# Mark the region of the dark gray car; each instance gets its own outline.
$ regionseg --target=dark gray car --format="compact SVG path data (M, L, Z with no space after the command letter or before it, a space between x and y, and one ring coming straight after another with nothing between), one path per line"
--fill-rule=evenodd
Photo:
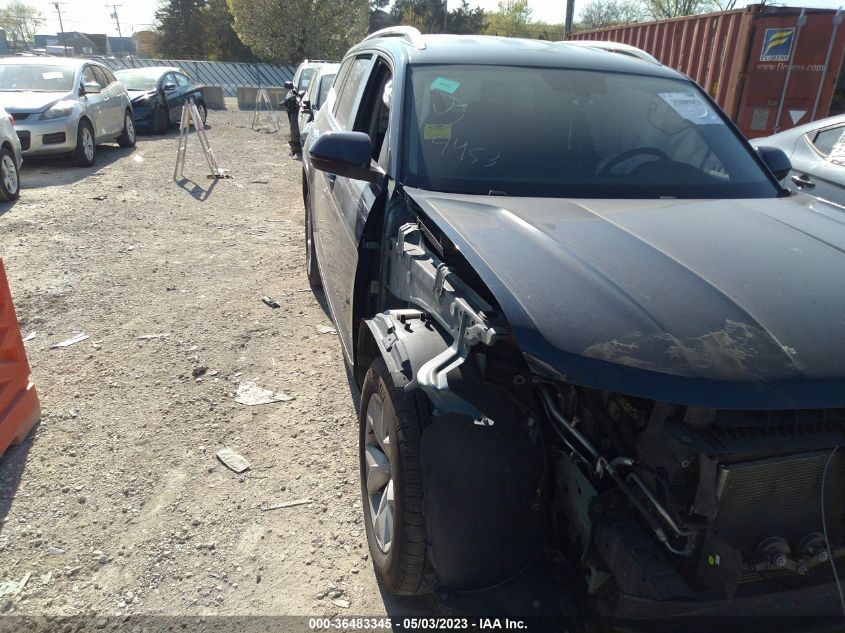
M789 169L781 151L755 151L710 98L687 77L669 68L615 53L543 41L473 36L422 35L414 29L398 27L375 33L348 52L304 147L306 257L310 282L323 288L349 368L362 389L358 421L362 509L371 558L382 589L401 594L500 586L545 553L592 609L620 619L683 617L683 622L621 630L725 630L726 622L702 615L842 614L832 567L845 556L845 369L845 213L778 185ZM772 630L748 619L745 631Z
M784 151L791 160L792 167L786 185L816 197L845 206L845 115L839 115L806 124L771 136L752 140L752 144L776 147Z

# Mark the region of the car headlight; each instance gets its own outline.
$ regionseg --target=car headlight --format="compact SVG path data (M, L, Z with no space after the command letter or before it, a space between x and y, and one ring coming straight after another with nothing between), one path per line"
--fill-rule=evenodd
M50 108L43 112L39 118L42 120L49 120L61 118L69 116L73 111L73 105L66 102L58 102Z

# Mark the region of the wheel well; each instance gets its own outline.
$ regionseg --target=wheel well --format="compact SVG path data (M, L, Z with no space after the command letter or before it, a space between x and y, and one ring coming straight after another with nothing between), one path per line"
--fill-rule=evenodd
M14 156L14 149L11 144L11 143L7 141L3 141L1 146L0 144L0 149L8 149Z
M87 123L94 131L94 126L92 121L91 120L88 116L81 116L79 122L80 126L83 122Z

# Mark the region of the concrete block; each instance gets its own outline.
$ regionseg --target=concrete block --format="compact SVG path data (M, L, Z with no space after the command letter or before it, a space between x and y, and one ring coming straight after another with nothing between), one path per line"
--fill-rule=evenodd
M204 85L201 89L206 106L210 109L217 110L222 110L226 109L223 90L220 86Z
M237 97L239 109L254 109L258 92L258 88L254 87L237 87ZM280 105L288 92L282 87L265 87L265 88L275 109L280 109Z

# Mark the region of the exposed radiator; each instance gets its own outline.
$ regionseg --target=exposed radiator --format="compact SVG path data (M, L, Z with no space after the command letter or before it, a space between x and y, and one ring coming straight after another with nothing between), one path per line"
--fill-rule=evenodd
M717 494L719 498L718 511L714 525L716 532L729 543L741 549L746 556L753 556L758 545L769 537L781 537L793 544L811 532L822 532L820 501L822 476L830 451L823 451L720 466ZM845 448L839 450L832 460L828 471L825 489L825 507L828 534L832 548L842 546L845 539Z

